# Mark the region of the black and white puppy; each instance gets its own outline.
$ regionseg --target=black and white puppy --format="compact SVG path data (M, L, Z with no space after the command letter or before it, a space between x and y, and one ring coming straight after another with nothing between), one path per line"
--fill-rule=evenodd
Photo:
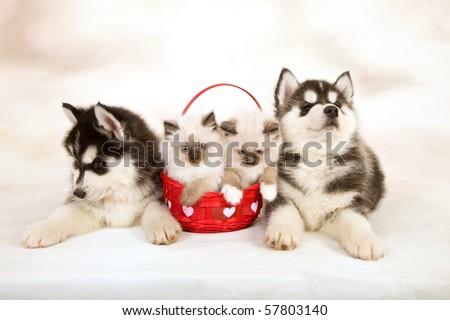
M353 95L353 87L349 72L345 72L333 83L316 80L310 80L300 83L288 69L282 69L275 91L275 113L279 122L284 144L278 164L278 194L275 200L267 205L268 223L265 239L267 245L275 249L290 250L298 246L303 231L317 231L337 240L350 255L356 258L367 260L377 260L384 256L383 243L373 231L366 217L377 205L384 192L384 177L376 156L362 140L358 133L357 119L352 101Z
M148 239L154 244L169 244L177 240L181 228L177 221L173 218L162 200L162 188L159 174L163 166L159 149L159 142L156 136L148 127L141 117L126 109L106 106L99 103L88 108L80 108L64 103L63 110L74 125L64 140L64 146L71 159L73 172L73 191L64 204L54 210L50 216L29 226L23 235L22 242L24 246L29 248L46 247L59 243L70 237L107 227L127 227L141 224Z

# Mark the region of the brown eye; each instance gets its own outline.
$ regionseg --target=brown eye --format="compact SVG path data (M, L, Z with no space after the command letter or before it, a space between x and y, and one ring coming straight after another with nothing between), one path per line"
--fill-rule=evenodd
M255 152L257 152L257 154L261 155L263 152L263 150L259 149Z

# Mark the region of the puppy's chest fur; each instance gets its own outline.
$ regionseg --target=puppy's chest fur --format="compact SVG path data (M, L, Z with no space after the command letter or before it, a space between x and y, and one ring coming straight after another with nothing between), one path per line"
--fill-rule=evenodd
M101 222L104 226L113 227L127 227L135 225L139 222L140 218L151 199L151 193L145 192L145 188L137 186L127 189L123 188L110 193L101 200L95 203L86 203L78 200L78 202L88 214L94 215L92 216Z
M314 167L308 166L301 162L293 167L287 167L281 168L279 184L280 192L285 198L296 206L300 213L305 223L306 228L310 230L315 230L321 227L324 221L332 218L341 209L351 206L358 193L355 189L343 192L328 192L326 188L331 182L344 176L353 170L350 165L345 167L333 165L328 166L324 161L320 166Z

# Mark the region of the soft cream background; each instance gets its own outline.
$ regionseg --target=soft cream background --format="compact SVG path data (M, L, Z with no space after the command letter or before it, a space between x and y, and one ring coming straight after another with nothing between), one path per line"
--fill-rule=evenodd
M450 298L450 147L450 96L448 88L450 77L450 3L446 1L84 1L22 1L0 0L0 19L0 298L60 298L288 298ZM178 244L165 249L149 245L139 229L107 230L76 238L46 250L27 250L20 247L19 239L25 225L45 216L63 200L68 190L68 172L61 140L69 125L60 108L61 101L79 105L101 103L126 106L143 114L156 130L161 130L160 119L176 116L196 92L212 83L229 82L243 86L256 96L267 111L271 109L273 88L282 66L290 68L299 79L318 78L333 80L343 71L351 70L363 134L380 156L387 174L389 193L372 220L375 229L385 239L388 250L386 259L376 263L366 263L349 259L335 243L316 235L308 234L300 248L290 253L271 252L262 245L263 225L259 224L247 230L231 234L209 235L183 234ZM216 107L221 118L243 108L254 108L250 99L233 88L220 88L207 94L194 105L197 112ZM192 283L199 289L192 296Z

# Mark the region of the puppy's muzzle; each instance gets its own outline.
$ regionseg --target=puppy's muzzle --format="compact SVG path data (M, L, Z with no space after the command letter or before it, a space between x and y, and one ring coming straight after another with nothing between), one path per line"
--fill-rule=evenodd
M256 165L258 164L260 160L260 156L256 153L254 152L250 152L245 150L241 150L242 158L243 163L250 166Z
M189 150L188 158L189 156L189 162L193 164L197 164L200 163L201 159L201 152L199 148L193 148Z

